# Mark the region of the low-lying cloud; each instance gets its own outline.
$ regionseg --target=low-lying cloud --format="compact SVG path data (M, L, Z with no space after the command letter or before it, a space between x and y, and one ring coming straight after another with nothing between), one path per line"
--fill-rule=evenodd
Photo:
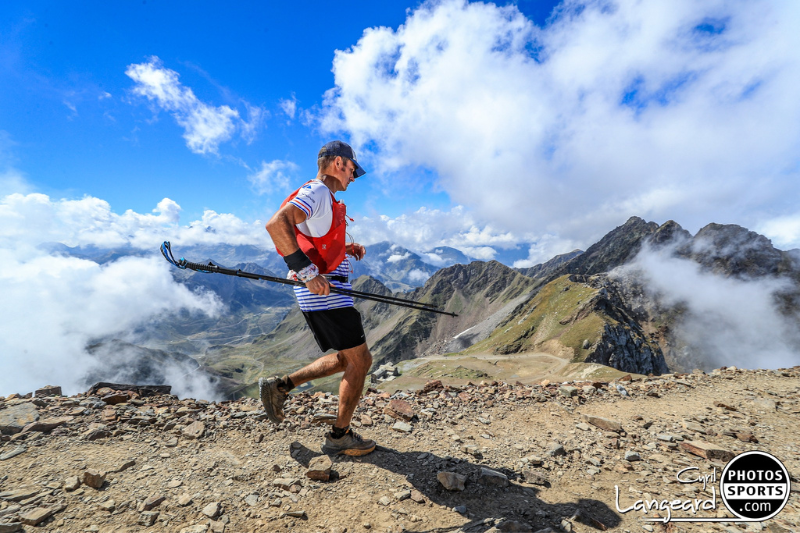
M786 199L799 197L800 100L795 96L800 73L800 4L793 2L733 2L682 0L643 2L632 0L565 0L548 26L538 28L512 5L447 0L423 3L399 28L369 27L353 47L336 52L333 67L335 82L317 119L324 133L343 133L373 162L377 175L407 174L416 166L433 172L448 195L500 232L531 233L536 241L545 236L586 245L635 214L650 220L676 219L693 231L713 219L756 228L764 213L782 217L797 211ZM569 252L571 245L554 252Z
M220 312L221 304L212 295L193 292L173 280L168 265L158 254L158 245L169 228L178 227L179 205L167 199L160 202L154 214L140 214L128 211L121 215L113 213L105 201L89 197L78 200L52 200L44 194L13 194L0 199L0 292L3 296L4 318L0 324L0 394L25 393L47 384L61 385L66 393L72 394L86 389L85 381L90 373L97 375L99 360L87 351L87 345L111 339L136 342L138 329L153 321L167 318L170 314L184 311L214 315ZM52 242L62 242L71 246L132 247L151 251L143 257L124 257L102 265L84 259L48 252ZM180 395L209 394L208 382L199 376L184 376L185 370L178 364L162 370L176 379L174 393ZM240 224L230 223L229 216L207 213L204 219L212 225L217 220L228 231L227 240L242 230ZM185 242L204 242L206 230L183 227L178 232ZM106 375L105 380L112 380L115 375Z
M677 257L673 246L659 249L645 247L631 263L613 273L617 276L633 276L644 286L647 296L665 308L682 309L672 334L688 347L687 360L707 370L724 366L735 366L745 368L775 368L790 367L800 364L800 318L795 311L786 314L779 304L778 295L799 287L787 278L767 277L748 279L722 276L703 269L699 264L689 259Z

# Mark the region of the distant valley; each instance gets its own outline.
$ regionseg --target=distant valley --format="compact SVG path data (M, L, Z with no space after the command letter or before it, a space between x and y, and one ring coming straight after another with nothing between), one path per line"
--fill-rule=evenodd
M498 359L528 353L548 354L565 362L557 366L582 375L606 368L625 373L654 374L724 366L718 345L697 340L690 330L693 323L713 328L706 335L725 335L714 331L714 316L700 316L690 301L655 289L652 270L675 260L710 286L727 279L731 283L777 282L775 293L764 297L774 304L777 326L796 330L781 333L780 348L800 355L800 314L800 252L776 250L766 238L739 226L710 224L693 236L671 220L661 225L634 217L586 250L563 254L532 268L514 269L496 261L473 261L458 250L443 247L419 254L388 242L368 246L365 260L352 263L355 290L394 295L435 304L460 316L455 318L367 301L357 301L377 368L379 364L434 356L475 358L495 354ZM146 360L152 363L159 353L207 375L224 396L253 395L258 376L288 372L321 355L306 327L288 286L174 269L174 278L192 289L213 291L227 308L216 318L185 314L140 327L141 349L149 350ZM212 261L219 265L281 277L286 271L278 255L249 246L224 246L182 248L177 252L196 262ZM63 247L60 252L103 262L138 251L80 250ZM470 376L473 370L492 378L483 365L470 370L464 362L459 373ZM716 321L721 328L729 327L723 315ZM312 385L326 390L333 380Z

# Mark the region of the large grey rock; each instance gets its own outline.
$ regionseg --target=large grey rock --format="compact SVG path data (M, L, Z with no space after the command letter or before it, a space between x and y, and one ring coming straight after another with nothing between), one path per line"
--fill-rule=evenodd
M34 422L39 419L37 408L32 403L21 403L23 404L13 405L5 409L0 411L0 433L8 435L21 432L25 426Z

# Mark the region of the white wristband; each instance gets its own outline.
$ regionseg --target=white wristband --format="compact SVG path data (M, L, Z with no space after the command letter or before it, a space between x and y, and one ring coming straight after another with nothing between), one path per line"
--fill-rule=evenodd
M298 280L306 283L319 275L319 271L317 266L312 263L312 264L300 270L296 275Z

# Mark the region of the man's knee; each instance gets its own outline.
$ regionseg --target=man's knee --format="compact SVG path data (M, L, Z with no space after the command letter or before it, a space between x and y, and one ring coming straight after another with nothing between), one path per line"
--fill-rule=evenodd
M364 372L368 371L372 364L372 357L366 344L365 343L356 347L340 352L348 361L348 362Z

